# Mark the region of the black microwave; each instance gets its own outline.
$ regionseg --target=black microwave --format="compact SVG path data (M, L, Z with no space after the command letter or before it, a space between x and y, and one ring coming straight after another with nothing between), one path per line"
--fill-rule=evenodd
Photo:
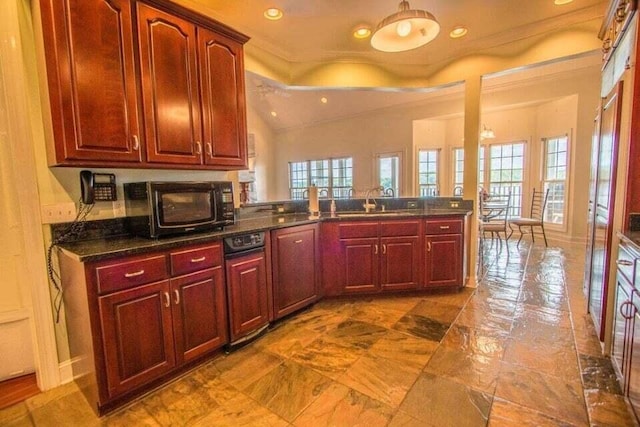
M233 189L231 182L137 182L133 183L125 183L124 188L127 226L131 234L153 238L164 236L220 229L235 222L234 210Z

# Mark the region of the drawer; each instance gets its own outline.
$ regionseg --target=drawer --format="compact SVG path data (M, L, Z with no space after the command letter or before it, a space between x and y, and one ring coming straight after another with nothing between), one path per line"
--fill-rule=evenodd
M173 276L181 275L213 267L222 265L223 256L221 243L218 242L208 246L188 249L186 250L171 252L170 257L171 272Z
M341 239L348 238L355 238L378 237L378 222L353 222L355 223L343 224L339 224L339 236Z
M380 236L384 237L405 236L420 236L420 220L404 221L394 221L386 220L380 222Z
M462 233L463 225L463 221L459 219L444 219L440 220L425 220L425 233L429 235L440 234L458 234Z
M636 274L636 269L637 259L631 251L631 249L627 247L625 243L621 242L619 248L618 257L616 261L618 273L622 275L628 282L635 285L636 286L640 285L640 283L637 282L634 284L634 278Z
M97 284L99 293L105 293L128 288L165 279L169 277L165 255L160 255L144 258L127 259L119 262L111 262L107 264L100 265L95 268Z

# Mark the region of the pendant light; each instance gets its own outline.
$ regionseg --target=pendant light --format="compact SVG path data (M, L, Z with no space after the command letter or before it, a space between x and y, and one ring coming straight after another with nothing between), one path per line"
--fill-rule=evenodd
M487 139L491 139L495 138L495 134L493 130L491 128L487 128L486 125L483 125L483 128L480 134L480 139L482 140Z
M408 1L403 0L399 3L398 12L391 15L383 19L377 26L371 39L371 43L372 47L378 50L386 52L398 52L405 51L417 48L426 44L433 40L438 34L440 30L440 26L435 17L429 12L422 10L415 10L411 9Z

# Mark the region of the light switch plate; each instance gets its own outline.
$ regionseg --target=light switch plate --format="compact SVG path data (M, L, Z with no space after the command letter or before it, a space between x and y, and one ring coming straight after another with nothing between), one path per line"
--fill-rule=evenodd
M74 202L66 202L62 203L43 205L41 208L42 223L47 224L71 222L76 218L76 207Z

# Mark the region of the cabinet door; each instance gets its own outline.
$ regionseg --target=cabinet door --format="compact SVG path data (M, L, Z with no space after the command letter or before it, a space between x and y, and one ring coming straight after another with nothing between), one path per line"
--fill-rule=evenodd
M222 267L222 266L177 278L171 280L173 316L177 363L179 364L187 362L216 349L227 343L227 322L226 295Z
M383 289L395 290L406 289L416 289L419 287L420 275L420 245L418 236L410 237L384 237L380 239L381 247L381 251L380 282Z
M66 1L42 0L41 4L48 80L54 138L54 146L49 152L51 164L83 165L112 164L119 162L134 163L141 161L139 142L140 136L134 56L132 10L130 0L70 0Z
M268 324L268 294L266 276L266 261L264 251L262 251L241 256L237 258L226 260L226 267L230 322L230 338L232 342L258 329L262 326Z
M200 64L200 74L202 98L202 116L205 156L204 160L206 164L223 168L246 168L247 160L246 112L245 100L243 54L242 45L232 40L208 30L198 27L198 44Z
M628 328L629 332L628 354L629 360L627 379L628 382L627 389L629 400L637 418L640 417L640 302L636 292L634 296L634 302L631 307L629 314Z
M197 75L197 60L196 29L193 24L138 2L138 27L145 123L147 161L151 163L186 164L201 164L202 156L199 93Z
M166 280L106 295L99 298L100 314L109 397L114 397L155 379L175 366L174 344L169 289L169 281Z
M275 317L279 318L314 302L318 296L318 278L316 272L316 265L318 249L317 242L318 225L305 226L273 231L272 246L273 294Z
M615 369L616 369L619 381L623 390L627 388L628 357L629 331L628 331L631 309L631 302L630 287L624 280L619 278L616 285L615 304L615 314L612 332L612 339L611 358Z
M379 256L380 250L378 238L362 238L358 239L341 239L342 265L335 268L342 268L344 273L343 293L371 292L379 290Z
M425 286L431 287L454 286L462 286L463 282L462 277L462 237L459 233L449 235L426 235L425 262L424 272L425 276Z

